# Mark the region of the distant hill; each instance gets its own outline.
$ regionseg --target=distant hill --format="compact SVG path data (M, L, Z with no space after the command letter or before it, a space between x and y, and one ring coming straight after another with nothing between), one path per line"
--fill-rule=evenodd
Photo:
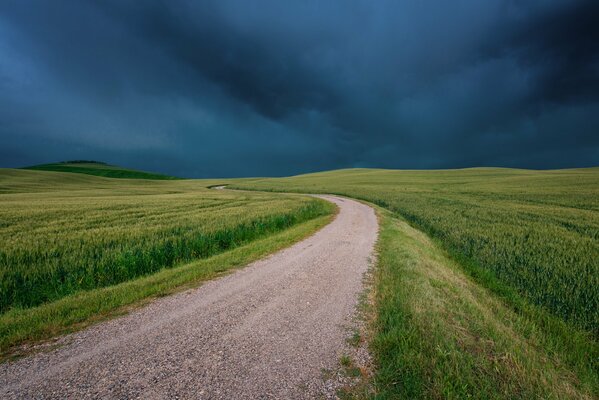
M82 160L64 161L63 162L37 165L23 168L25 169L34 170L78 173L105 177L114 178L137 179L166 180L181 179L176 177L155 173L136 170L110 165L102 162Z

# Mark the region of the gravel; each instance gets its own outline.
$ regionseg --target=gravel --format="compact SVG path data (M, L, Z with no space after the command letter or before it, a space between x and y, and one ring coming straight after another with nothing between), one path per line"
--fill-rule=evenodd
M349 326L355 313L359 294L363 289L362 276L367 272L378 231L377 219L372 208L352 200L331 196L321 196L339 205L340 211L334 221L309 238L232 274L206 283L198 288L160 299L123 317L108 321L60 339L58 348L0 365L0 398L114 398L278 399L335 398L335 385L325 381L325 372L339 368L339 359L345 352Z

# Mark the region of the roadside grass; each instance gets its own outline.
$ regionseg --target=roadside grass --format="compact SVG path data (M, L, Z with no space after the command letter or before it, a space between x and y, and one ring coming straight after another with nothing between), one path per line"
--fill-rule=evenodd
M11 308L27 308L53 301L80 291L113 285L196 259L208 257L280 231L298 223L330 213L329 203L315 198L266 194L218 191L202 188L201 182L165 181L149 186L140 181L124 181L87 177L87 183L79 180L72 190L47 191L30 186L27 191L0 195L0 312L5 312ZM20 178L0 171L0 180L5 188L21 184ZM20 174L39 174L40 186L44 187L46 174L22 170ZM99 179L105 186L100 189L95 185Z
M174 268L164 269L151 275L108 287L78 293L47 304L27 309L13 309L0 316L0 362L28 353L31 349L31 345L60 335L78 330L102 320L120 315L134 307L140 306L155 298L197 286L202 282L216 277L254 261L288 246L310 235L330 222L335 214L331 213L295 225L283 231L208 258L181 265Z
M159 180L175 180L181 178L155 173L130 169L93 161L66 161L68 162L51 163L32 166L23 168L30 170L37 170L59 172L79 173L84 174L114 178L140 179Z
M208 279L213 273L238 265L237 260L253 260L252 254L263 254L293 240L298 240L329 220L335 209L332 204L321 199L304 196L212 190L205 188L212 182L185 180L159 181L128 179L115 179L66 173L18 170L0 170L0 352L5 352L19 343L47 338L71 329L71 324L84 324L144 297L166 293L183 284ZM196 260L212 260L193 265L189 272L180 266ZM243 247L249 256L243 258L233 251ZM282 232L285 239L275 239ZM246 246L256 243L256 250ZM304 230L290 230L302 226Z
M361 370L357 367L355 365L353 361L350 356L346 355L342 355L339 361L344 370L345 375L352 378L356 378L362 376L362 374Z
M589 331L599 338L599 225L599 168L546 171L539 171L493 168L476 168L460 170L414 171L362 169L332 171L285 178L259 179L237 183L232 186L246 189L340 194L368 201L395 212L440 242L443 247L484 273L490 273L532 303L542 307L571 324Z
M576 330L534 306L524 304L516 311L466 273L461 265L424 234L412 227L404 220L386 210L379 209L381 227L378 246L379 254L378 267L375 271L375 317L371 347L377 363L373 384L377 399L426 399L445 398L510 399L514 398L571 399L596 398L599 394L599 377L598 373L599 347L590 335Z
M438 171L344 170L285 178L248 180L231 185L244 189L339 194L378 204L381 227L378 245L379 257L375 274L372 332L369 336L376 363L371 389L345 393L347 398L368 398L373 391L377 399L416 398L470 398L493 399L532 398L555 399L599 398L598 298L599 260L599 169L535 171L484 168L466 170Z

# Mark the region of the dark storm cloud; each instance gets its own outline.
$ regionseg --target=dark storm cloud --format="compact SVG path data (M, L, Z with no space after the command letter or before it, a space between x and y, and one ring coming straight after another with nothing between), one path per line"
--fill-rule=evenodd
M568 6L556 7L527 20L501 37L506 40L498 46L504 54L511 55L530 68L536 68L538 83L536 94L541 101L561 102L576 101L596 101L599 97L599 25L596 20L599 13L599 2L574 2Z
M599 15L599 5L591 1L531 1L503 0L452 2L429 1L249 2L236 0L216 1L34 1L9 1L0 3L0 157L3 167L66 159L90 158L189 176L280 175L323 169L359 166L423 168L495 165L544 168L595 165L599 160L599 30L593 16Z

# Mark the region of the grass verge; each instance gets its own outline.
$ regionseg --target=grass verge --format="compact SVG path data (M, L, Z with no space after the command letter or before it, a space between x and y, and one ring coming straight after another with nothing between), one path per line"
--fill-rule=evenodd
M389 211L379 208L381 227L378 245L379 257L375 277L375 316L371 347L377 366L373 382L376 399L433 399L437 398L450 399L477 398L483 399L541 398L545 399L596 398L599 394L599 382L597 364L599 349L590 334L576 330L538 307L523 301L504 302L501 296L493 295L501 289L491 276L471 276L466 268L432 240ZM516 293L509 293L512 300Z
M256 179L233 183L235 187L277 191L339 194L365 200L383 207L401 216L437 241L444 248L486 273L490 273L529 302L541 307L572 325L593 333L599 340L599 202L599 168L542 171L496 168L472 168L474 169L424 171L360 169L331 171L284 178Z
M23 238L1 247L0 256L0 312L5 312L11 308L22 309L54 301L77 292L113 285L197 259L207 258L283 230L297 224L331 212L330 204L320 200L299 204L293 209L270 209L267 215L245 215L234 220L231 208L225 208L222 219L212 226L198 224L195 228L190 224L173 226L169 229L162 227L156 232L159 223L146 223L143 229L121 225L115 235L115 223L108 223L113 235L103 240L84 240L84 236L75 234L75 225L62 225L57 233L55 223L50 234L44 235L34 234L22 229L19 233ZM84 229L89 236L93 222L88 218ZM218 214L214 208L199 210L201 214ZM109 222L111 217L108 211L102 210L99 214ZM241 207L255 210L260 205L249 203ZM137 222L140 218L128 210ZM50 243L41 242L40 238L49 239ZM9 237L10 233L2 233L0 237ZM170 215L169 223L177 218ZM76 217L83 220L83 212ZM32 225L31 219L23 222ZM56 219L55 215L49 214L50 218Z
M29 351L32 346L27 346L56 336L75 331L102 320L122 314L131 308L142 305L154 298L195 286L202 282L249 263L290 245L310 235L330 222L334 217L334 212L293 226L283 231L215 256L169 269L165 269L148 276L105 288L92 290L65 297L57 301L36 307L23 310L14 309L0 316L0 360L4 361L10 358L19 356Z

